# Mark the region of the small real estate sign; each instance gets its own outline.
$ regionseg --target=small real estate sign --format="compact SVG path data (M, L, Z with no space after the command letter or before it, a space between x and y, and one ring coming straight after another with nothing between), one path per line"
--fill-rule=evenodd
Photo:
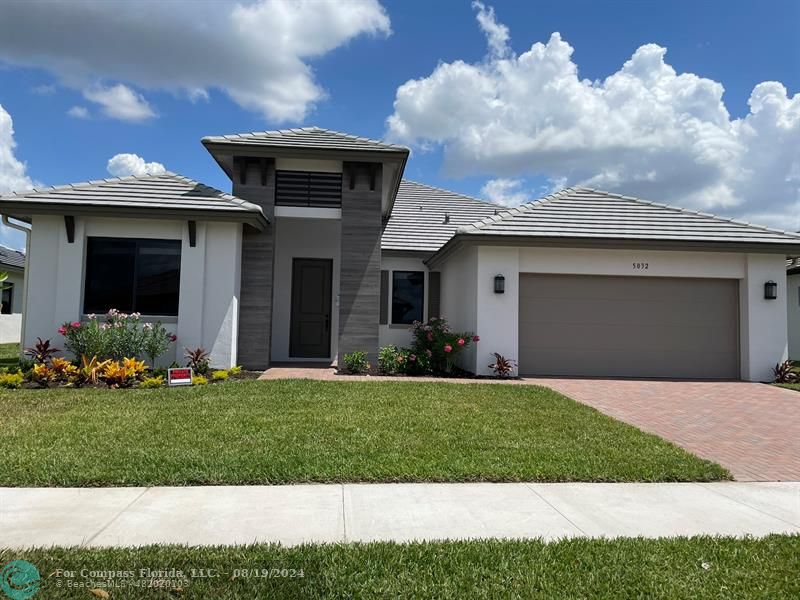
M192 380L193 372L191 368L168 368L168 386L192 385Z

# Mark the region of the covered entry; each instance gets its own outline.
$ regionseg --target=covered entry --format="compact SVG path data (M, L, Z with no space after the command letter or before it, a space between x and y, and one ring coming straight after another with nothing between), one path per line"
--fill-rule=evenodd
M519 287L519 372L524 375L600 376L735 379L739 377L739 330L738 279L709 279L520 274Z

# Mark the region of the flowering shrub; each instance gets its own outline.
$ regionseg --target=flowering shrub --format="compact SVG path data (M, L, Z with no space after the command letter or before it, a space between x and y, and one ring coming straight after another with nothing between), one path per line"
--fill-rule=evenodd
M102 321L93 314L89 314L86 322L66 322L58 330L65 338L64 347L76 357L86 356L119 361L125 358L147 356L153 365L156 358L167 351L170 343L176 341L176 337L165 329L161 323L141 323L141 315L137 313L123 313L115 309L110 309Z
M468 332L453 332L444 318L433 317L426 324L415 320L411 329L413 340L412 349L417 359L423 358L429 365L429 370L435 372L450 372L459 354L472 343L476 343L480 340L478 336Z
M399 358L399 349L394 345L390 345L380 348L378 356L378 367L381 373L389 375L397 373L399 369L398 356Z

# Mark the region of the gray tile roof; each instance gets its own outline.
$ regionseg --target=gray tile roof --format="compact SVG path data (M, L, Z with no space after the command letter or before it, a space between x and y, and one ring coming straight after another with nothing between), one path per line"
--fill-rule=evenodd
M24 269L25 265L25 253L20 251L16 250L0 245L0 267L4 266Z
M400 184L391 215L382 236L381 245L383 250L408 250L434 252L446 243L455 233L458 228L473 222L481 218L493 215L503 207L449 191L407 180L403 180Z
M187 216L196 215L211 219L230 220L266 224L266 220L260 207L239 198L171 172L161 174L105 179L75 184L36 189L0 196L0 214L41 213L69 214L69 210L80 209L82 214L91 211L106 214L147 211L157 216Z
M204 144L238 144L252 146L282 147L289 148L312 148L326 150L346 150L396 152L410 152L406 147L317 127L306 127L302 128L214 136L207 136L201 139Z
M587 188L575 187L566 189L537 201L504 211L461 228L458 232L468 235L493 235L508 236L611 239L764 244L797 244L800 249L800 234L781 231L708 214Z

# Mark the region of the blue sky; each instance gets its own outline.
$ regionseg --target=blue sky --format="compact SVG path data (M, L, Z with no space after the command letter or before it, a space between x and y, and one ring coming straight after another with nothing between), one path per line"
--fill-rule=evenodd
M24 164L24 178L48 185L108 177L108 160L126 152L227 191L231 184L199 143L203 135L314 125L377 138L390 138L413 146L406 177L511 205L567 184L583 183L749 219L800 228L790 221L800 205L800 109L795 95L800 89L800 1L572 1L490 2L478 7L467 2L386 1L379 3L307 3L306 18L274 18L275 9L289 14L294 9L272 2L239 16L252 22L257 35L248 55L226 57L231 72L260 52L276 53L268 38L291 36L310 41L318 34L312 21L319 14L321 28L344 9L358 11L363 25L353 27L354 14L320 47L296 50L292 60L263 64L292 95L292 69L310 68L296 94L317 98L284 109L243 96L241 83L227 77L225 63L203 71L202 36L198 31L196 61L199 73L190 83L169 83L186 72L186 62L154 59L146 48L168 43L144 28L138 44L113 29L129 27L135 41L137 23L159 5L132 4L110 16L86 2L63 3L79 23L113 32L99 40L79 31L42 50L40 39L53 36L42 16L50 14L58 25L64 20L38 2L6 3L0 10L0 104L13 123L13 158ZM689 77L676 80L659 66L659 52L650 48L630 70L639 79L603 89L603 80L621 70L639 48L650 43L668 49L662 60L678 74L694 74L705 82L698 93ZM735 122L754 116L748 103L755 86L766 81L780 82L786 89L785 101L778 88L764 88L764 109L746 127ZM168 23L199 22L187 3L171 3L161 36L169 37ZM133 112L115 111L111 103L126 100L107 93L119 84L134 93ZM399 88L412 78L426 81L426 89L406 90L403 107L394 107ZM529 68L523 57L535 43L547 44L542 61ZM208 23L234 10L232 3L214 3ZM436 113L459 115L455 123L440 126ZM714 82L724 87L722 112L714 95ZM472 68L449 83L460 62ZM578 87L582 79L597 81L601 88ZM612 144L590 138L611 139L621 130L627 132ZM578 78L570 83L568 72L574 62ZM480 84L485 89L473 99L469 91ZM781 182L777 190L762 192L773 181ZM564 59L565 42L575 51ZM659 70L660 84L647 70ZM565 98L576 101L565 113ZM195 80L204 91L191 93ZM494 55L487 44L498 39ZM233 34L226 44L240 43ZM657 99L647 96L658 87Z

